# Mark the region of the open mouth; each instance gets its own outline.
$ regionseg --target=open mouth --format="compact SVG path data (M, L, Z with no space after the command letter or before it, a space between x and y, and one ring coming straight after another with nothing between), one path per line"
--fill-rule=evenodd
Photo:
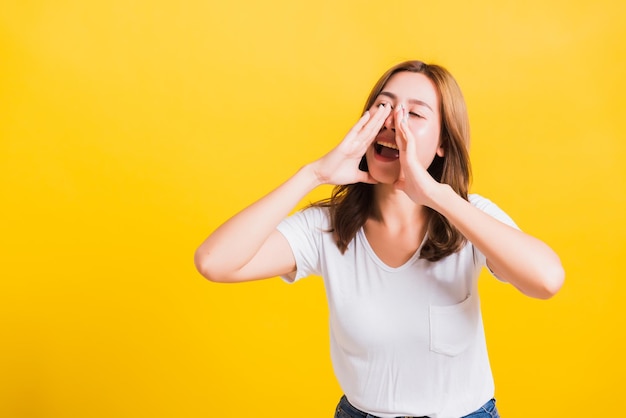
M394 160L399 158L399 150L396 144L388 142L381 141L377 141L374 145L374 147L376 154L386 159Z

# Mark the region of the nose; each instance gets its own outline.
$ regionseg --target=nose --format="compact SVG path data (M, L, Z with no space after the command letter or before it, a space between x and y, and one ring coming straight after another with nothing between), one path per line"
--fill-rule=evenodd
M395 112L393 109L385 120L383 125L384 125L385 128L390 130L395 131Z

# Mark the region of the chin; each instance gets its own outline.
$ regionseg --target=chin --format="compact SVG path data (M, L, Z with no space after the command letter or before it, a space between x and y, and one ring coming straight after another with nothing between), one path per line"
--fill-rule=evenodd
M371 155L366 156L370 175L379 183L384 184L393 184L398 180L400 172L399 173L399 168L392 163L382 163L378 161Z
M399 173L381 172L383 170L371 170L370 175L380 184L389 184L389 185L393 184L397 181L399 177Z

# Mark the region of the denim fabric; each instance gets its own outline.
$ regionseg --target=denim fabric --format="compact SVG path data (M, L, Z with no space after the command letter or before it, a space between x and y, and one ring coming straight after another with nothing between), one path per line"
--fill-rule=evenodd
M495 403L495 399L492 399L484 405L478 410L462 418L501 418L497 410Z
M377 417L359 410L349 403L345 395L340 400L335 412L334 418L377 418ZM476 411L461 418L500 418L500 417L495 404L495 399L492 399ZM427 417L407 417L410 418L429 418ZM404 418L403 416L398 418Z

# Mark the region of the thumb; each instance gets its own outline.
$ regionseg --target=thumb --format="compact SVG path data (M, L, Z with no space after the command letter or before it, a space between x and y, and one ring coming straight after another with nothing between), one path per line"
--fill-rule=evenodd
M404 178L400 179L400 178L393 183L394 187L398 190L404 191L406 183Z
M362 173L357 180L357 181L361 183L374 184L378 184L379 182L375 179L367 172L362 172Z
M396 189L404 191L405 190L406 182L406 177L403 169L401 168L399 173L398 178L394 183L394 186Z

